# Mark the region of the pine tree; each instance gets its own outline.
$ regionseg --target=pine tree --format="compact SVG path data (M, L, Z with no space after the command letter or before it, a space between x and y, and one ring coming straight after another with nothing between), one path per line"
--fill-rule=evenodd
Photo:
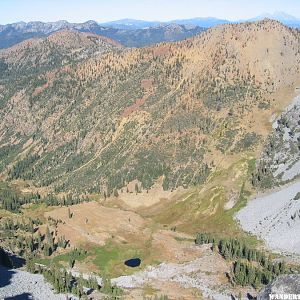
M139 188L137 183L135 183L135 190L136 194L139 193Z
M119 195L118 191L116 190L118 189L114 189L114 197L116 197L116 199Z
M49 244L45 244L44 247L44 255L47 256L51 256L52 252L52 250L53 250Z
M26 270L31 273L34 273L35 271L35 265L32 260L27 260L26 263Z
M37 236L37 240L38 248L40 248L42 241L42 239L40 231L38 231Z
M52 250L54 249L54 241L51 233L50 232L49 228L47 225L46 230L45 237L47 242Z
M74 267L75 263L75 260L72 256L69 260L69 267L72 269Z
M70 210L70 208L68 208L68 218L71 219L72 218L72 214Z
M91 288L95 290L98 290L99 288L99 287L96 277L92 276L90 276L88 282L88 286Z

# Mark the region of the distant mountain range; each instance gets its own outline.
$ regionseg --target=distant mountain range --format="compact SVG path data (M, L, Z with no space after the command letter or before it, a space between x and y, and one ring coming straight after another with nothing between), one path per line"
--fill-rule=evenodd
M200 18L186 19L174 20L166 22L154 21L147 21L131 19L123 19L105 23L101 23L101 25L120 29L143 29L160 25L166 25L173 24L184 25L204 27L207 28L222 24L230 23L230 21L222 19L219 19L211 17L206 17L208 18Z
M125 19L113 21L111 22L101 23L101 25L121 29L142 29L159 25L164 24L170 24L189 25L202 27L207 28L223 24L233 23L237 23L251 21L258 21L262 20L266 18L276 20L281 22L285 25L295 27L300 27L300 19L290 15L283 12L276 12L272 14L265 13L253 18L234 21L230 21L225 19L220 19L212 17L201 17L189 19L181 19L173 20L165 22L155 21L147 21L131 19Z
M285 25L292 27L300 28L300 19L281 12L277 12L273 14L263 14L252 19L244 20L232 21L210 17L204 18L198 18L175 20L166 22L137 20L133 19L123 19L99 24L95 21L89 21L82 23L70 23L64 20L55 22L41 22L37 21L25 23L21 22L4 25L0 25L0 48L7 48L25 40L31 38L35 38L46 37L50 34L62 30L75 30L81 32L85 32L94 33L109 38L113 39L127 47L141 47L162 42L171 42L183 40L196 35L204 31L208 28L223 24L247 22L248 21L258 21L267 18L279 21Z
M116 28L121 29L142 29L157 26L164 23L165 22L155 21L148 21L132 19L120 19L122 20L117 20L103 23L99 23L103 26Z
M31 38L45 37L52 33L62 30L75 30L81 32L89 32L113 39L128 47L140 47L161 42L169 42L182 40L193 36L205 30L204 28L192 25L168 24L156 24L155 26L144 28L137 28L137 26L125 29L126 25L122 28L103 26L94 21L88 21L84 23L70 23L66 21L59 21L55 22L50 22L46 23L42 22L21 22L5 25L0 25L0 48L7 48L25 40ZM142 26L141 21L135 21Z
M275 20L279 21L285 25L292 27L300 28L300 18L297 18L291 15L287 14L283 12L276 12L272 14L266 13L265 13L254 18L247 20L248 21L257 21L262 20L266 18Z

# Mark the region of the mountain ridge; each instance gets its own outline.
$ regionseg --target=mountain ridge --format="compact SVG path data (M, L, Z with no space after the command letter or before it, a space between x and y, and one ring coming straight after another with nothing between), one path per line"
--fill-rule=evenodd
M222 18L210 17L198 17L187 19L178 19L167 21L146 21L134 19L124 19L108 22L100 23L100 24L109 26L117 28L122 28L124 25L127 29L132 28L137 29L141 29L147 27L156 26L160 24L168 24L191 25L198 26L206 28L212 27L218 25L227 24L231 24L247 22L260 21L266 18L281 22L286 25L296 27L300 27L300 18L298 18L283 12L275 12L273 13L264 13L258 16L252 18L235 20L230 20Z
M54 22L44 22L38 21L24 22L20 22L4 25L0 25L0 48L5 48L29 38L42 37L59 30L72 29L82 32L92 32L115 40L121 43L125 46L132 47L141 47L161 42L176 41L191 37L202 32L208 28L224 24L233 24L237 23L259 21L268 18L279 21L288 26L298 28L300 27L300 19L282 12L277 12L273 14L263 14L254 18L232 21L210 17L201 17L189 19L182 19L167 21L148 21L132 19L124 19L108 22L97 23L95 20L89 20L83 23L70 23L66 20L62 20ZM170 35L170 27L175 24L180 25L176 27Z
M81 32L91 32L117 41L125 46L132 47L139 47L165 41L175 41L184 39L190 37L203 31L204 29L198 26L190 27L192 26L179 25L175 28L170 24L163 24L159 27L156 27L144 29L122 29L107 27L103 26L92 20L81 23L71 23L64 21L50 22L46 23L37 21L25 23L26 22L21 22L5 25L0 25L0 48L6 48L18 43L29 38L35 38L45 37L52 33L63 30L75 30Z
M163 187L168 190L204 183L213 170L224 167L231 161L245 152L257 151L270 129L267 121L280 106L283 101L281 92L288 88L290 96L299 78L299 32L272 20L265 20L261 22L224 25L212 28L202 34L184 41L173 43L164 43L137 49L110 49L102 54L60 64L65 58L64 49L57 57L57 63L53 64L46 56L42 65L38 64L36 52L22 49L13 54L10 49L0 51L0 56L7 68L0 80L2 93L0 156L4 157L0 169L10 179L20 179L32 180L38 185L51 187L58 191L73 189L111 194L126 187L128 183L137 180L140 189L150 189L159 178L163 179ZM13 57L24 57L24 78L19 71L17 81L13 66ZM28 73L30 67L34 72Z

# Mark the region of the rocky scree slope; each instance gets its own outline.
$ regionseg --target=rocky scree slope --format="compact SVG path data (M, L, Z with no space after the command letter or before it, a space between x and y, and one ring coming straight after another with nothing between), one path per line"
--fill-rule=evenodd
M264 149L258 162L256 171L253 175L253 184L256 186L264 189L291 182L293 180L299 177L300 173L300 158L299 154L300 150L300 95L298 95L291 104L287 107L285 111L276 118L272 125L273 129L265 144ZM295 92L299 94L298 88Z
M247 206L241 209L236 216L244 230L245 230L260 237L266 242L267 246L273 250L285 253L293 253L300 254L300 184L298 181L279 190L256 198L249 202Z

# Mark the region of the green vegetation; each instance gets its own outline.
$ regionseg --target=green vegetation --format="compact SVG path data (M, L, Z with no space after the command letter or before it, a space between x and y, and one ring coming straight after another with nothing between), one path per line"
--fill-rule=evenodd
M204 104L208 107L213 109L220 110L225 107L230 106L237 101L245 101L248 97L252 98L261 93L255 84L254 80L249 73L249 77L243 81L238 79L234 84L227 83L225 87L219 79L210 78L206 77L202 83L203 86L201 91L197 93L198 98L203 99Z
M38 258L34 259L34 262L42 264L48 266L55 265L58 267L64 267L68 266L69 268L73 268L76 263L76 260L80 262L85 260L89 255L88 251L81 249L75 248L65 253L56 255L52 257L40 258Z
M259 132L266 133L266 125L257 133L245 127L245 122L262 122L274 109L271 99L284 88L287 82L295 82L292 74L297 74L298 35L267 22L262 25L257 23L219 28L182 43L161 44L143 49L118 49L109 43L74 32L60 32L53 38L38 40L25 46L7 50L0 60L0 173L11 182L0 185L0 204L5 213L0 222L0 238L4 247L27 259L29 271L42 273L60 291L69 291L81 296L84 284L99 290L97 283L76 279L61 268L79 266L84 263L112 276L132 272L123 263L125 259L135 256L148 260L151 241L127 241L125 237L113 237L105 246L99 247L82 244L80 248L70 249L68 238L58 235L63 221L49 217L45 220L45 212L51 210L48 206L68 206L91 200L86 195L90 193L101 194L109 206L117 201L107 201L109 196L121 197L124 192L140 194L150 190L159 180L164 190L176 191L173 198L149 209L139 209L146 222L157 228L170 228L174 232L178 230L194 234L198 231L210 233L196 236L196 244L212 242L213 248L233 264L229 276L233 284L258 286L266 283L287 270L283 264L274 262L270 257L254 248L256 240L240 229L233 216L246 202L252 189L248 182L252 173L253 187L266 188L275 184L270 166L279 145L273 135L267 142L265 157L255 165L250 154L258 152ZM253 67L258 56L245 49L264 34L270 35L270 30L276 31L276 37L290 38L289 57L291 64L275 64L271 72L267 63L265 69ZM102 291L110 298L118 299L123 294L105 276ZM282 135L289 129L289 136L295 136L295 132L287 118L281 118L277 131ZM44 193L24 193L14 188L14 184L27 182ZM85 216L79 221L69 207L67 223L85 222L86 231L94 223ZM300 147L298 141L292 152L298 154ZM277 74L281 74L286 80L277 81ZM40 262L47 267L39 267L33 262ZM222 36L226 37L225 44L220 42ZM273 51L273 59L280 51ZM223 238L215 238L218 233Z
M219 238L213 235L205 233L198 233L194 242L199 245L204 244L212 243L212 249L219 252L223 257L224 259L233 261L233 267L231 276L233 283L240 285L252 285L257 289L261 284L265 285L271 282L277 275L292 271L286 267L284 262L277 262L273 263L269 255L269 258L265 253L248 246L239 239L229 238Z
M0 169L4 170L10 180L20 179L31 180L38 186L48 186L56 192L91 193L100 193L104 196L117 195L118 191L134 180L140 181L139 192L149 190L159 178L163 178L163 189L173 190L179 187L189 188L205 183L216 167L209 154L217 147L225 155L230 147L235 144L239 127L245 111L254 108L262 101L264 92L250 71L240 75L235 52L229 55L221 46L214 55L207 71L197 74L187 74L186 69L193 63L184 55L196 46L191 41L178 45L158 45L152 48L123 51L103 42L99 44L80 38L80 33L73 33L61 45L47 39L26 49L22 59L0 82L5 87L1 107L6 108L11 98L17 96L30 107L20 122L11 117L18 126L12 126L2 135L0 146ZM237 144L236 151L241 152L256 146L253 134L245 132ZM74 47L73 42L82 50L75 52L69 51ZM11 135L18 137L14 143L9 143ZM222 136L216 134L226 126ZM12 51L12 59L20 57ZM228 59L220 61L220 53ZM206 43L199 37L199 43ZM31 120L26 127L26 120ZM38 59L43 52L42 60ZM91 56L91 60L84 59Z
M157 215L153 216L156 221L162 224L176 224L180 219L180 224L177 229L194 234L199 231L209 232L226 236L237 236L245 238L254 244L258 241L251 236L242 231L234 219L234 214L244 206L245 206L250 195L250 191L248 181L255 166L255 160L250 157L241 160L232 165L227 169L217 171L210 175L205 184L205 188L197 187L189 190L181 196L181 200L166 206ZM227 207L229 201L230 205Z
M216 148L222 152L223 153L225 153L232 145L234 141L236 135L238 131L236 130L227 130L218 143Z
M103 247L97 248L96 247L94 251L95 255L94 264L98 266L105 271L107 271L108 268L111 267L110 264L117 260L119 258L120 258L120 250L111 244L110 244Z
M50 268L41 267L40 265L36 265L32 262L30 260L27 264L27 269L29 272L42 274L47 281L51 283L56 291L60 293L71 293L80 297L84 296L84 286L96 290L101 290L95 277L91 276L89 279L85 279L81 276L77 277L72 276L71 274L64 269L59 268L52 264Z
M119 299L121 298L123 294L123 290L120 288L111 284L111 280L107 277L104 275L103 277L102 275L103 284L102 282L101 292L108 295L106 299L109 300Z
M244 286L248 285L252 285L253 287L258 288L262 285L266 285L273 281L276 277L276 276L285 272L285 270L281 269L281 265L277 266L270 270L266 268L256 267L249 263L238 260L234 264L233 269L234 279L236 284Z
M120 244L110 241L104 246L100 247L96 247L89 251L89 256L94 257L92 261L94 265L98 267L101 271L112 276L118 276L125 273L131 271L125 267L124 262L127 259L133 257L140 257L142 260L144 256L142 251L135 249L133 245Z
M0 74L5 72L8 68L8 64L6 63L2 60L0 60Z
M22 205L25 204L31 203L37 201L41 197L37 194L26 194L22 195L14 188L9 185L9 184L2 182L1 186L0 187L0 204L2 208L13 212L19 212Z
M247 133L244 135L243 135L241 139L236 143L234 151L237 152L239 152L251 149L255 144L257 144L260 139L258 135L256 133L252 132L251 133Z
M80 195L74 195L70 193L64 196L59 197L52 193L47 195L43 197L38 193L32 194L34 193L21 193L15 188L8 184L3 182L0 186L0 204L2 208L9 211L19 213L23 204L43 204L43 203L47 206L68 206L78 204L84 202L91 200L86 196Z
M45 234L43 235L39 232L39 227L43 223L38 219L18 219L14 220L10 218L3 218L0 223L0 236L2 240L3 244L8 249L12 252L22 257L30 259L37 258L44 256L49 257L56 251L61 249L65 249L68 245L68 241L63 237L56 239L53 231L51 231L47 225Z
M31 179L33 178L32 169L31 170L30 167L40 158L39 155L35 154L34 155L30 155L26 157L22 160L18 161L9 172L9 179L19 179L17 178L26 179ZM29 169L31 172L26 171Z
M26 266L28 271L34 273L38 273L43 275L47 281L51 283L56 291L60 293L71 293L80 297L84 296L85 292L84 288L88 288L93 290L97 290L107 295L106 300L111 299L112 300L117 299L121 299L124 291L120 288L111 284L111 280L107 276L103 275L102 278L102 285L100 286L97 281L96 277L91 275L88 279L84 279L81 275L77 277L74 276L59 265L51 263L50 266L43 266L29 259ZM77 257L82 255L80 251L75 250L69 254L70 257L74 257L74 254ZM63 258L62 256L59 258Z

